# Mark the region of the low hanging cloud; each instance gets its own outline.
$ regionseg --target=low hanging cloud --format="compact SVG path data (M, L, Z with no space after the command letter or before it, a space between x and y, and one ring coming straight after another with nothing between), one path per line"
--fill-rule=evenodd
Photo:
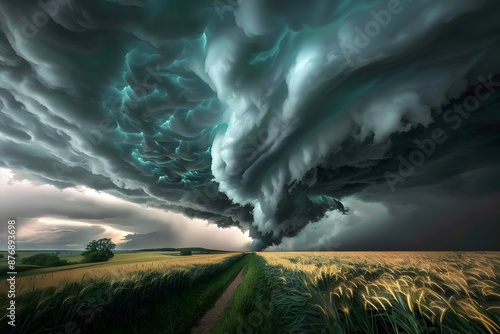
M82 186L111 194L133 203L209 221L221 227L235 227L250 234L258 250L313 229L313 223L334 217L337 222L354 220L333 214L367 210L365 203L344 201L349 198L386 207L389 211L412 205L399 199L407 193L439 190L448 181L489 166L492 178L498 178L499 155L500 25L497 18L500 4L493 0L469 2L380 0L363 3L340 1L247 1L78 1L16 2L0 0L0 166L13 170L17 178L65 189ZM147 220L139 223L148 229L128 238L130 244L155 237ZM380 247L387 242L369 225ZM441 223L436 214L424 228ZM54 208L55 212L69 215L65 208ZM414 214L426 216L425 206ZM352 227L361 235L365 229Z
M0 178L0 220L5 221L13 217L16 219L18 249L83 249L92 240L111 237L119 249L134 249L193 246L229 250L249 250L251 239L235 227L222 229L198 219L190 219L182 215L158 209L153 209L128 202L122 199L86 188L71 188L60 190L50 185L35 185L28 181L15 181L8 171L0 169L6 176ZM6 238L6 230L1 230L0 234Z

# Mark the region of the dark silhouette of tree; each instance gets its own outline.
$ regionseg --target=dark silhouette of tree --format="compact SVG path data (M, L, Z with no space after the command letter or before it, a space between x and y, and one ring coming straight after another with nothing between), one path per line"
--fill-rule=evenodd
M66 265L68 264L67 260L61 260L58 256L57 254L53 254L41 253L22 259L22 264L37 265L45 267L49 267Z
M114 256L113 250L115 249L116 245L112 243L111 238L105 238L97 240L93 240L86 246L86 250L80 254L85 257L84 258L83 262L102 262L107 261Z

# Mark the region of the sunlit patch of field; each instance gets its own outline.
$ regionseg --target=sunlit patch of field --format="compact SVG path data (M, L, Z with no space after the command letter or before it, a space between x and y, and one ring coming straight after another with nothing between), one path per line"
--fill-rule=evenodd
M500 333L500 252L314 252L300 253L261 253L268 263L268 276L275 292L277 311L277 317L293 332L309 333L316 332L357 333Z
M125 277L129 278L133 278L136 274L153 271L165 273L174 270L181 270L196 265L206 265L218 263L234 255L233 253L215 254L196 254L189 256L177 256L178 252L161 252L140 252L116 254L113 258L106 262L96 263L82 263L64 266L43 268L32 270L18 274L16 279L17 291L16 295L20 295L25 292L50 287L63 288L69 283L81 281L85 279L99 279L105 277L111 278L113 280L120 280ZM2 285L0 289L0 293L6 293L6 287Z

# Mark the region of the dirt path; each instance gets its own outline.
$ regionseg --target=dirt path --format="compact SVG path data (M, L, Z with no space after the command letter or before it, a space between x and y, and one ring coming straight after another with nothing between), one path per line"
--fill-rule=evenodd
M197 325L191 330L191 334L209 334L210 330L215 324L217 322L224 311L229 301L232 297L237 287L242 281L244 276L243 272L245 268L243 268L236 277L226 290L220 297L215 304L199 321Z

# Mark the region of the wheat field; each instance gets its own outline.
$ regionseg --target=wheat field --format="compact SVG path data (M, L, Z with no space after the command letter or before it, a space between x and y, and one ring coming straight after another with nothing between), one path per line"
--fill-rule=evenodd
M192 266L216 264L234 255L230 253L220 254L198 254L186 257L178 256L168 252L139 252L128 254L116 254L114 258L106 262L96 263L81 263L72 265L57 267L42 268L25 272L20 275L16 278L17 290L17 295L21 295L26 292L52 287L59 289L64 288L67 284L81 281L87 279L95 279L106 278L116 281L125 278L133 280L135 276L139 277L143 272L159 272L166 273L170 271L182 270ZM6 286L2 285L0 289L0 293L6 293Z
M276 313L275 317L281 321L286 332L293 333L485 333L495 334L500 332L500 253L494 252L316 252L299 253L261 253L267 262L268 281L275 293Z

